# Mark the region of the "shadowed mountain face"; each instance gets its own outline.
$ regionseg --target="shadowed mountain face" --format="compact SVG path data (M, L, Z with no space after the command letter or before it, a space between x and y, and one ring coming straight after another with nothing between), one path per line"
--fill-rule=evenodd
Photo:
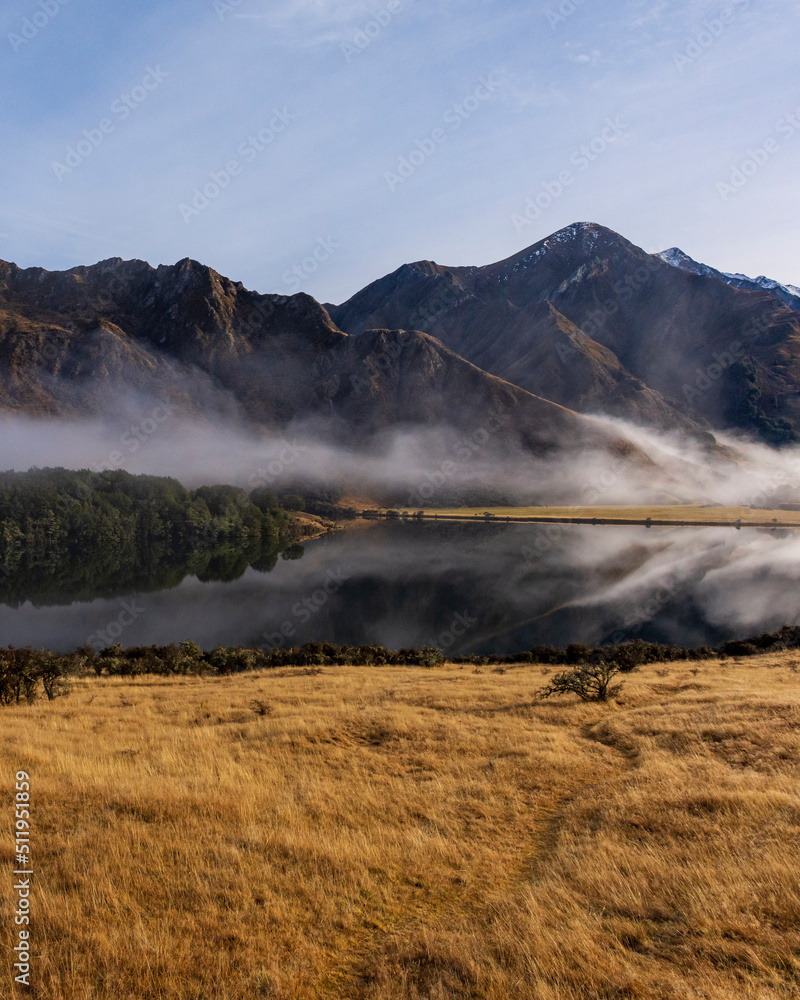
M794 429L800 425L800 317L766 290L734 288L710 275L689 273L645 252L606 228L584 223L569 227L506 260L486 267L445 267L426 261L406 265L362 290L340 306L327 306L338 327L354 335L377 326L425 330L478 366L525 389L582 412L602 412L665 427L738 429L775 444L795 439Z
M60 273L0 264L0 360L2 364L1 403L7 408L64 415L95 413L113 415L113 404L119 393L157 394L178 403L184 410L201 415L205 409L241 407L249 418L268 424L287 420L298 406L297 385L302 372L312 370L317 358L346 339L323 309L310 297L259 296L189 259L170 267L153 268L143 262L114 259ZM255 376L260 369L270 371L268 392Z
M766 291L785 304L795 312L800 312L800 289L792 285L785 285L762 275L754 279L742 274L734 274L723 272L694 260L678 248L673 247L656 255L671 266L693 273L716 278L731 286L741 289L755 291Z
M480 370L425 333L377 328L353 338L340 330L320 303L306 295L282 296L259 295L191 260L154 268L143 262L114 259L60 273L0 263L0 407L7 411L68 416L100 415L112 421L132 395L168 401L181 412L215 422L222 416L268 430L301 423L318 437L353 443L400 427L448 427L471 434L489 428L494 435L493 448L502 453L519 448L536 455L584 450L605 451L647 468L648 460L632 444L588 419Z

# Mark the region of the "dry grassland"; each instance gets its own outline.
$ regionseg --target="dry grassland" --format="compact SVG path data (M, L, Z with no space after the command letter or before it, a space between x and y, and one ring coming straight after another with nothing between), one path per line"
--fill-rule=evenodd
M216 679L81 679L68 700L2 709L2 773L8 789L18 768L29 770L32 779L33 987L19 994L41 1000L318 1000L516 998L520 1000L693 1000L760 1000L800 997L800 655L787 653L743 660L655 665L628 676L617 702L588 706L569 698L535 704L531 694L546 681L543 668L327 668L321 673L286 670ZM1 924L6 965L0 996L11 997L10 949L15 936L8 874ZM7 835L0 855L7 874L14 863Z
M724 521L733 525L739 520L744 524L769 524L773 522L783 525L800 525L800 511L769 509L755 509L739 506L676 505L625 505L562 507L487 507L426 509L426 515L473 517L488 512L499 518L508 517L536 517L557 518L566 520L574 518L593 518L599 521L621 518L644 522L648 518L679 523L687 521L703 523Z

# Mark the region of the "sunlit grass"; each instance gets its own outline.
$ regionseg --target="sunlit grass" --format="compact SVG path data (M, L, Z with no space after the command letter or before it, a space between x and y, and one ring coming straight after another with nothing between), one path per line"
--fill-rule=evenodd
M321 672L286 670L224 678L84 679L67 700L3 709L2 761L8 787L21 766L32 775L34 986L27 994L40 1000L250 1000L254 998L515 998L543 1000L797 997L800 989L800 699L796 652L742 660L656 665L627 676L617 702L591 706L566 698L537 704L533 694L548 679L544 668L326 668ZM5 895L2 946L10 948L15 927ZM2 857L10 872L12 843L6 837Z
M427 516L455 515L467 517L482 516L487 512L497 517L535 517L564 518L629 519L645 522L648 518L679 523L688 521L705 522L727 522L734 524L740 519L744 525L748 523L800 524L800 511L752 509L748 507L732 506L664 505L647 506L639 505L606 505L601 506L545 507L477 507L424 509Z

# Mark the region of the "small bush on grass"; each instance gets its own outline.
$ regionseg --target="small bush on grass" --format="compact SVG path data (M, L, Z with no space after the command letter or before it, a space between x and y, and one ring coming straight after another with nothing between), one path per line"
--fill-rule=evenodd
M576 694L584 701L604 702L619 692L622 685L612 685L613 678L620 672L620 666L614 661L601 661L596 663L582 664L570 670L558 674L543 688L539 690L538 697L542 700L556 695L572 693Z

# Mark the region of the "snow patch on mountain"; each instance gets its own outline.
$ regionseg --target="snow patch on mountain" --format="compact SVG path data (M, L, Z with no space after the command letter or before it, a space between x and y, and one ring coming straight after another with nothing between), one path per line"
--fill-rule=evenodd
M745 290L765 290L795 311L800 311L800 288L793 285L785 285L762 275L754 279L740 273L723 272L694 260L676 246L654 255L669 265L688 272L704 276L717 278L732 286Z
M800 288L790 284L783 284L765 276L761 275L753 279L740 273L734 273L722 272L725 277L733 280L742 281L750 281L769 291L781 290L789 293L794 296L800 296Z
M609 235L609 231L593 222L579 222L563 228L509 260L506 266L496 272L495 277L498 283L508 282L509 278L526 271L549 252L578 244L583 252L589 251L597 247L603 234Z

